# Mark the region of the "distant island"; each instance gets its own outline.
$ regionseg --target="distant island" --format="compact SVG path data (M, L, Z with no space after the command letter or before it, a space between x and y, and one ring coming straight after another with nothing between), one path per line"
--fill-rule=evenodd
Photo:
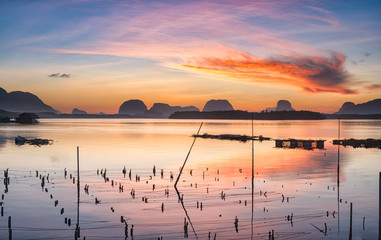
M73 109L71 114L87 114L87 112L86 111L75 108Z
M216 99L218 100L213 99L208 101L207 101L203 108L202 112L206 112L223 111L233 111L234 109L233 107L228 100L224 99Z
M366 102L367 103L357 104L357 105L352 102L345 102L336 114L381 114L381 99L374 99L374 100Z
M154 103L152 107L149 110L143 101L138 99L132 99L124 102L119 108L118 115L127 115L142 118L167 118L175 112L192 111L199 111L199 109L193 106L188 106L184 107L178 106L171 106L165 103Z
M8 116L1 115L1 114L5 114L1 111L0 112L0 123L9 123L28 124L37 124L39 116L37 114L33 113L27 113L25 112L18 115L17 117L12 115L12 118Z
M11 112L33 112L37 113L42 112L61 113L50 106L46 104L34 94L28 92L16 91L8 93L7 91L0 87L0 109Z
M364 103L356 104L352 102L345 102L337 112L330 114L308 111L296 111L288 100L278 100L276 107L268 107L262 111L252 113L245 111L234 109L232 104L226 99L212 99L207 101L201 112L196 106L172 106L166 103L156 102L149 109L141 99L131 99L123 102L119 107L119 112L114 114L96 113L89 113L82 109L74 108L71 113L63 113L46 104L38 97L32 93L19 91L9 92L0 87L0 118L2 122L6 122L10 119L14 119L22 113L36 113L41 118L143 118L198 119L249 119L253 116L254 119L268 120L305 120L328 119L381 119L381 99L376 99Z
M150 110L145 114L149 114L147 115L158 113L162 115L164 117L168 117L172 114L176 112L199 111L199 110L197 107L193 106L187 106L183 107L179 106L170 106L169 104L163 103L154 103Z
M295 111L295 109L293 109L291 103L287 100L280 100L277 102L277 106L275 107L266 108L265 112L278 111Z

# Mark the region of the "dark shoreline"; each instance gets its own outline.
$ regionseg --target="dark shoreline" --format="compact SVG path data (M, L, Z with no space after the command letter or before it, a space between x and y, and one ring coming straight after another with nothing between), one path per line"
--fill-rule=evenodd
M62 118L67 119L135 119L139 118L150 119L210 119L243 120L248 120L252 119L257 120L313 120L336 119L381 119L381 114L327 114L309 111L295 111L261 112L251 112L237 110L233 111L226 111L204 112L176 112L167 118L165 117L152 116L143 114L137 116L114 114L106 114L102 115L98 114L58 114L45 112L43 113L37 113L40 119L58 119ZM13 118L17 117L20 113L11 112L0 110L0 118L5 117Z
M173 114L168 118L173 119L214 119L245 120L249 119L260 120L313 120L336 119L381 119L381 114L369 114L365 115L355 114L325 114L317 112L305 111L289 111L267 112L256 112L252 113L244 111L223 111L219 112L177 112Z

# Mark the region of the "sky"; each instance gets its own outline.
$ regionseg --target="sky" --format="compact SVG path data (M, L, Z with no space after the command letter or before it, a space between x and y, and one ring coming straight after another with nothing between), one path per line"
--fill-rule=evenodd
M349 0L339 1L293 0L271 1L264 0L174 1L137 1L133 0L119 1L107 0L23 1L1 0L0 5L0 86L7 91L27 91L37 95L47 104L65 113L69 113L75 107L91 113L116 113L123 102L132 99L142 99L149 109L155 102L184 106L193 105L201 109L209 99L228 99L235 109L257 111L276 106L277 101L281 99L289 100L295 110L308 110L329 113L337 111L345 101L361 103L381 97L381 0L357 1Z

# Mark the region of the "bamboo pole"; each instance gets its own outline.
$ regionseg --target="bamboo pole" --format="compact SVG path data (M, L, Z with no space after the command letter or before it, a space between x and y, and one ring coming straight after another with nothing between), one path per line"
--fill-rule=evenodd
M197 138L195 137L194 136L194 140L187 155L182 167L181 166L180 172L176 180L174 185L175 187L176 189L176 187L181 175L187 161L191 151L194 145ZM203 124L203 121L200 125L200 126L196 135L199 135L200 130Z
M338 231L340 234L340 208L339 204L340 196L340 159L340 144L338 144L337 153L337 201L338 219ZM338 139L340 142L340 117L338 120Z
M179 200L182 206L188 220L191 226L193 231L196 238L197 240L198 238L197 234L194 228L190 218L186 209L183 201L183 197L180 197L180 193L177 188L177 184L179 180L186 163L197 138L195 136L192 144L188 153L178 176L175 182L174 187L176 192L178 196L178 200ZM198 135L200 131L203 124L203 121L200 125L200 126L196 135Z
M352 211L353 209L353 205L351 201L350 206L350 225L349 236L349 240L352 240L352 217L353 211Z
M75 236L79 238L80 237L79 218L79 210L80 192L80 181L79 164L79 146L77 146L77 221L76 225Z
M251 118L252 132L252 159L251 180L251 189L252 187L251 196L252 203L251 210L251 240L252 240L254 236L253 223L254 204L254 135L253 118L253 113L251 114L252 120Z
M379 172L379 234L378 239L381 240L381 172Z

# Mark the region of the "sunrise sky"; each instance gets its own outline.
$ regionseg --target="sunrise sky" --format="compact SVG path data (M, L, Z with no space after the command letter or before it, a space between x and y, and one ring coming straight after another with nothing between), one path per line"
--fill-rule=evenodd
M288 99L296 110L310 110L330 113L336 111L346 101L360 103L381 97L381 1L313 1L286 0L282 1L251 0L187 1L114 1L110 0L20 1L2 0L0 4L0 86L9 92L19 90L31 92L37 95L47 104L63 112L69 112L76 107L91 113L115 113L124 101L137 98L143 100L149 108L156 102L164 102L173 105L194 105L200 108L210 99L228 99L236 110L260 111L268 107L274 107L279 99Z

